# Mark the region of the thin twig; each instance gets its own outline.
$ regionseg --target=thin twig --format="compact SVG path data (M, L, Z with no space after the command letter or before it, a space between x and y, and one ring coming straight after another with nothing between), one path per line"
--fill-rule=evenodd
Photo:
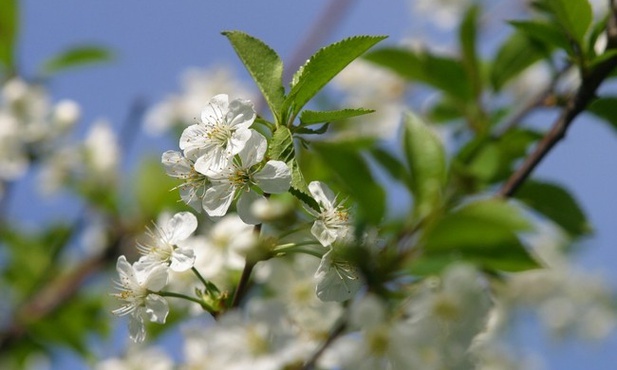
M575 118L595 99L597 90L600 85L610 74L617 66L617 56L614 56L602 62L586 74L583 75L581 85L574 96L568 101L565 108L562 113L554 123L551 129L539 143L533 152L526 159L519 169L515 171L498 192L498 196L503 197L511 197L529 176L535 168L558 142L565 137L568 128ZM617 49L617 12L615 8L615 0L611 0L611 5L612 13L607 28L608 41L606 50Z
M331 344L331 343L343 333L347 326L346 320L340 320L336 325L328 337L306 362L302 368L302 370L310 370L314 369L316 363L323 353Z
M244 268L239 282L234 294L232 301L231 308L235 308L238 307L247 289L250 279L255 263L251 261L247 260Z
M533 110L546 104L546 101L554 92L556 85L560 78L570 70L572 64L568 64L558 71L544 89L540 91L518 110L506 119L495 131L492 136L496 138L502 137L508 132L522 123L523 119Z

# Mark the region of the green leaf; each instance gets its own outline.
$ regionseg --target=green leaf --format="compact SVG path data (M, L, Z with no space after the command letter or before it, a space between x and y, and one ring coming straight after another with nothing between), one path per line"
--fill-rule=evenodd
M287 127L283 126L278 126L274 132L269 144L268 153L268 158L275 160L279 160L285 162L287 162L295 158L295 153L293 139L292 135L290 131Z
M567 38L555 23L539 20L530 20L528 21L510 21L509 23L513 26L520 32L524 34L528 37L539 42L565 50L571 54L572 50L571 44Z
M312 98L335 76L350 63L361 55L378 42L386 38L386 36L358 36L344 39L321 49L311 57L296 75L293 79L296 81L285 101L284 110L288 108L292 108L292 116L295 116L307 103Z
M469 101L473 95L471 88L465 69L460 61L449 57L436 55L426 52L416 52L407 49L390 47L373 51L364 56L365 59L376 64L387 68L404 78L412 82L422 82L446 93L452 97L456 98L461 101Z
M17 36L19 25L19 0L4 0L0 2L0 65L3 65L6 70L10 72L14 67L14 55L15 43Z
M347 109L331 111L317 111L305 110L301 112L300 117L300 121L302 125L309 125L313 124L337 121L343 120L354 117L371 113L375 111L371 109L358 108L356 109Z
M353 144L349 145L346 143L325 143L314 143L313 147L321 159L323 164L332 170L343 186L346 193L350 195L358 202L360 220L365 220L373 224L378 224L381 220L385 212L385 191L374 180L368 165Z
M109 50L103 47L89 45L75 46L63 51L60 53L49 59L42 65L42 73L49 75L68 69L83 66L89 64L102 63L112 59L112 55Z
M562 27L564 32L565 32L575 41L581 46L584 44L584 38L591 24L593 17L592 8L589 0L544 0L544 2L548 8Z
M502 200L491 199L471 203L446 216L433 225L423 237L421 255L410 264L411 271L416 274L425 274L438 272L451 263L462 261L472 263L486 269L512 272L528 270L539 266L522 244L516 235L516 231L529 229L529 222L520 215L518 208Z
M444 98L438 100L430 107L426 113L426 118L435 124L440 123L451 123L464 117L464 107L456 101L452 99Z
M318 211L319 207L315 200L311 196L307 185L303 175L295 157L295 151L293 137L289 129L285 126L278 126L274 133L269 145L268 154L268 158L275 160L280 160L285 162L292 169L292 178L291 182L290 193L310 207Z
M459 36L461 47L462 61L472 86L473 94L477 96L481 95L482 83L476 48L477 30L477 21L479 10L479 6L472 6L467 10L460 27Z
M282 82L283 64L277 53L266 44L260 40L245 33L238 31L228 31L221 33L228 38L237 54L258 86L278 123L280 123L282 107L285 96L285 91Z
M326 123L317 129L310 129L305 126L297 126L293 127L294 134L316 134L318 135L323 134L328 131L327 130L330 124Z
M606 97L602 97L597 99L590 104L587 109L589 112L606 121L615 130L617 130L617 97L613 96L608 96Z
M474 219L498 224L512 231L527 231L532 229L532 225L526 218L521 215L519 208L508 202L501 199L491 198L472 202L455 211L455 215L469 217Z
M411 176L411 190L414 196L414 215L419 218L425 217L442 204L443 191L447 177L446 158L444 147L439 137L421 120L411 112L405 112L404 117L404 137L403 146Z
M545 45L531 39L526 35L516 31L512 36L505 41L499 49L491 67L490 76L491 83L495 91L499 91L510 80L524 70L549 55L549 51Z
M571 235L575 237L581 236L590 233L592 230L583 211L574 198L569 192L562 187L548 182L540 182L528 180L515 194L515 197L550 219Z
M375 147L370 150L371 154L375 159L389 174L393 178L401 182L411 188L411 177L406 168L404 164L391 154L388 152L378 147Z
M480 138L475 149L474 147L475 143L470 142L471 148L475 153L469 153L470 157L466 166L467 173L487 183L493 183L505 180L506 178L510 176L517 161L527 154L528 148L543 136L539 133L531 130L523 129L515 129L509 131L501 137L496 139L490 138Z

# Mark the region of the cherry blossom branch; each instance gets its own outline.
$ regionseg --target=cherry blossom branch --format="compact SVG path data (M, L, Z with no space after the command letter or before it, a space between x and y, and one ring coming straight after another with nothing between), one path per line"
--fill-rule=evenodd
M492 135L494 138L498 138L504 135L511 130L521 124L522 120L535 109L547 105L547 101L554 93L556 85L560 78L564 76L569 71L572 66L569 62L568 64L554 74L554 75L550 82L540 91L517 111L503 122Z
M247 258L245 264L240 280L234 294L231 305L231 308L235 308L238 307L247 290L250 281L250 277L253 269L256 264L256 261L253 261ZM262 224L257 224L254 228L254 232L258 238L261 232Z
M310 370L314 369L317 361L325 351L334 341L337 338L343 333L347 326L346 320L340 320L333 329L330 333L328 337L321 345L312 355L307 361L302 368L302 370Z
M244 268L239 282L234 294L232 301L231 308L235 308L238 307L243 297L246 292L255 263L249 260L247 260Z
M519 188L537 166L545 157L557 143L563 139L570 125L574 120L593 100L596 96L596 91L601 84L617 66L617 55L613 55L600 63L591 70L582 76L582 81L580 86L573 97L568 100L564 110L555 122L550 130L538 144L534 151L529 155L519 169L514 172L501 188L497 195L501 197L511 197ZM607 30L608 41L606 50L613 50L617 49L617 10L615 6L615 1L611 0L611 16L608 23Z

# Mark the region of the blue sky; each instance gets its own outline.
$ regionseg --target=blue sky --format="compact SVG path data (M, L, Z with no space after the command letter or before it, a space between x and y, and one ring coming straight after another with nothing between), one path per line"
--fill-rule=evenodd
M301 1L268 0L256 1L181 1L110 0L100 1L66 0L46 1L28 0L23 2L19 57L22 72L30 76L46 58L69 46L92 43L107 46L115 52L117 57L113 63L64 73L52 79L50 87L55 99L72 98L81 104L85 124L103 116L118 126L125 117L132 101L140 96L154 103L178 88L178 76L189 66L204 67L218 63L230 64L243 77L248 77L221 31L238 29L256 36L268 43L287 61L328 1L321 0ZM596 230L595 236L584 242L578 255L579 265L591 270L599 269L607 274L616 290L617 230L614 217L617 206L617 134L602 123L585 116L576 121L565 139L540 166L536 173L537 177L566 184L580 201ZM343 37L359 34L386 34L392 42L422 31L411 23L409 1L399 0L354 0L349 11L325 42L333 42ZM573 344L554 345L547 342L545 337L530 325L521 328L525 346L538 347L546 354L549 368L570 369L604 368L617 362L617 336L600 346ZM46 212L35 213L14 203L12 214L28 223L38 223ZM163 150L147 139L140 139L136 150L159 154ZM53 201L41 207L59 207ZM17 192L25 196L27 188Z

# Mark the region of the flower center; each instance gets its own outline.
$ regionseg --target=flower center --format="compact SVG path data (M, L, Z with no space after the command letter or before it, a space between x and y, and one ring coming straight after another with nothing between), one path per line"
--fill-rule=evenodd
M207 139L212 141L221 147L226 147L227 144L233 133L233 129L228 125L220 123L213 125L210 130L206 134Z
M325 225L329 228L335 228L337 229L346 227L349 219L349 215L346 209L340 206L338 206L332 209L326 210L321 213L321 217Z
M251 174L249 170L248 169L236 168L231 174L229 177L229 181L236 187L241 188L248 186L251 182Z

